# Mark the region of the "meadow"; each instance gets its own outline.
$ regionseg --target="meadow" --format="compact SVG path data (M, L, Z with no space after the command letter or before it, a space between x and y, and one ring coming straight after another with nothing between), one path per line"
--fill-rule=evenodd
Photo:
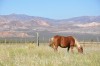
M87 45L83 46L84 50L84 53L83 54L79 54L76 49L75 47L74 49L74 53L69 52L68 54L67 49L63 49L59 47L58 50L58 52L54 52L52 48L47 45L49 44L40 44L39 48L36 44L27 43L25 44L19 44L15 43L17 44L0 44L0 66L100 66L100 44L85 44Z

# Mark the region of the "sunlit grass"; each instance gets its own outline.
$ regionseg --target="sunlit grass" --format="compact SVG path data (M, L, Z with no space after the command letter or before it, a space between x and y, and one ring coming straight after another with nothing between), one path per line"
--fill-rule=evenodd
M0 66L100 66L100 45L85 45L84 50L84 54L79 54L75 48L74 47L74 51L75 49L74 54L70 52L68 54L67 49L64 49L60 48L59 47L58 52L54 52L54 50L47 45L42 45L42 43L39 47L34 44L0 44Z

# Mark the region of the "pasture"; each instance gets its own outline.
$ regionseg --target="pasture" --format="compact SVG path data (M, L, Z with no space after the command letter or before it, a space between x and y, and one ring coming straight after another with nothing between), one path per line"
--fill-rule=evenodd
M58 50L58 52L54 52L54 51L50 46L49 48L48 44L40 44L39 48L36 44L25 43L27 44L0 44L0 66L100 66L100 44L85 44L87 45L83 46L84 50L84 54L79 54L76 49L75 47L74 50L74 54L70 52L68 54L67 49L63 49L59 47Z

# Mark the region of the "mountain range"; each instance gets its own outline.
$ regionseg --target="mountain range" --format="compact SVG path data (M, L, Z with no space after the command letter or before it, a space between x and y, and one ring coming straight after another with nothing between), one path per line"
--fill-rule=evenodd
M61 19L61 20L45 18L44 17L30 16L22 14L12 14L8 15L0 15L0 37L32 37L32 36L34 37L33 33L34 35L37 32L41 33L45 35L47 32L47 35L52 34L50 33L55 34L68 34L66 33L73 34L94 34L92 35L100 34L100 16L85 16L75 17L67 19Z

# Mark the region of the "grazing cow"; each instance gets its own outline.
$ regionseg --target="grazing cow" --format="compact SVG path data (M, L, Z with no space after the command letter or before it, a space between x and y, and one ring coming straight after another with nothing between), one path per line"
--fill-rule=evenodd
M48 45L54 49L54 51L57 51L58 46L60 46L62 48L67 48L68 53L69 51L70 47L72 52L73 52L73 48L76 47L77 47L79 53L83 53L83 48L76 39L71 36L66 36L68 37L62 36L57 35L55 36L50 39L50 44Z

